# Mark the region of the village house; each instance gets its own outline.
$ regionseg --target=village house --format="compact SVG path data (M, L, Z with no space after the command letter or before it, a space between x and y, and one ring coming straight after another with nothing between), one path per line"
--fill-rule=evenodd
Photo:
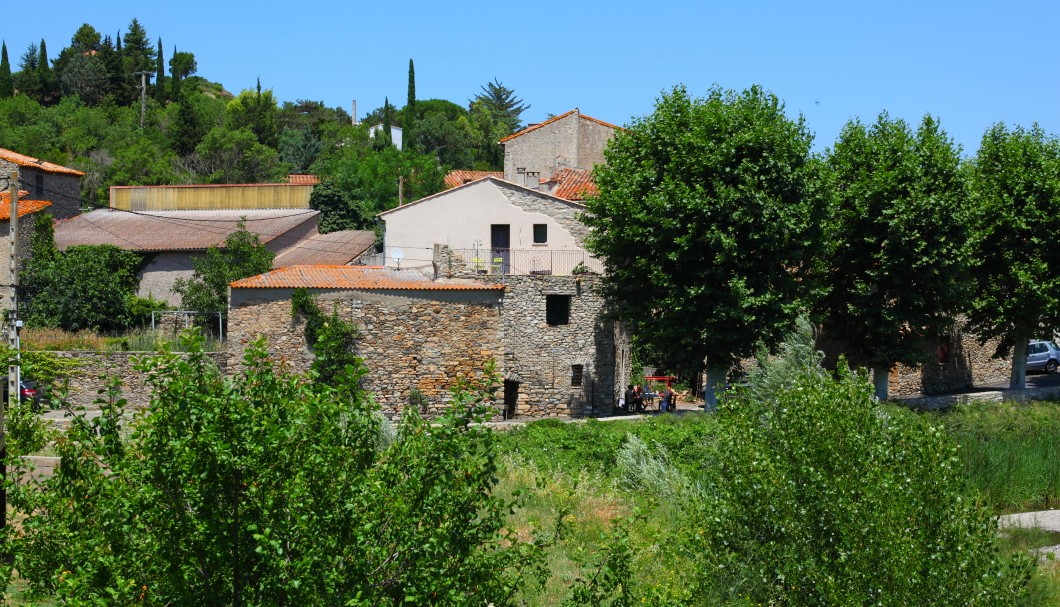
M580 180L591 180L591 172L594 165L605 163L604 152L607 144L620 127L582 114L576 109L528 127L499 141L504 147L504 180L538 190L542 184L552 184L551 188L562 189L583 196L573 182ZM569 185L561 187L568 179Z
M46 200L38 200L30 198L28 191L19 191L17 201L17 208L18 268L20 272L30 255L30 241L37 215L41 212L50 210L52 203ZM0 196L0 250L10 251L11 207L10 191L1 191ZM0 269L5 283L9 284L9 279L11 275L10 256L5 254ZM5 289L3 310L12 310L12 289Z
M82 208L81 194L80 189L83 172L5 149L0 148L0 190L8 193L10 186L10 175L17 171L20 184L18 189L26 191L26 195L32 199L51 203L49 210L53 217L60 219L71 217L80 213Z

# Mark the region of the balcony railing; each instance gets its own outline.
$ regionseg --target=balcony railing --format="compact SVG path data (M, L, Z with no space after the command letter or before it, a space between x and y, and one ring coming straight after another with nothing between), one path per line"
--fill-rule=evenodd
M479 274L502 275L570 275L583 272L603 273L603 262L584 251L577 249L500 249L480 248L478 249L450 249L454 261L462 262L469 270Z

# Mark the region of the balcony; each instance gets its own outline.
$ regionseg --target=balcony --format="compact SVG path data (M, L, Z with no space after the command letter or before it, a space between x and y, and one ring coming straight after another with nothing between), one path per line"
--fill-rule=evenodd
M455 266L462 266L472 273L484 275L556 275L567 276L578 273L603 273L603 263L585 251L578 249L498 249L481 248L477 249L447 249L451 255L450 262Z

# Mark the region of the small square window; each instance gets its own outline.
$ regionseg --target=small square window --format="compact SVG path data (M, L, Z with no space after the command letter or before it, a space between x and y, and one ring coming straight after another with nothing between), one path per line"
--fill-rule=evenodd
M543 244L547 243L547 224L533 224L533 244Z
M583 380L583 365L571 365L571 386L574 387L582 386Z
M546 295L546 321L548 325L565 325L569 324L570 308L570 301L571 297L568 295Z

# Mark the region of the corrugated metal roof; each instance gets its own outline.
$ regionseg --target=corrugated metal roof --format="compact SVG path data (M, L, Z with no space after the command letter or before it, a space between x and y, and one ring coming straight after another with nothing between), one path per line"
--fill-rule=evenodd
M83 172L56 164L35 158L6 149L0 148L0 159L4 159L17 165L40 170L48 173L63 174L78 176L84 176Z
M503 179L504 175L502 171L486 171L464 170L453 170L446 174L444 181L444 186L446 190L490 176Z
M212 246L222 245L226 237L237 229L237 224L244 219L247 230L258 235L264 244L309 221L314 221L320 211L301 209L271 210L237 210L167 211L132 212L109 209L99 209L62 221L55 228L55 243L60 250L77 245L110 244L124 249L138 251L163 251L204 250Z
M324 234L314 234L299 241L293 246L281 251L274 260L273 268L302 265L344 265L356 259L375 244L375 231L364 231L348 230Z
M375 266L351 266L303 265L276 269L269 272L230 283L232 289L299 288L372 290L484 291L504 290L504 285L490 284L469 280L436 281L415 269L402 270Z
M49 201L43 200L34 200L22 198L29 195L27 191L19 191L18 206L18 216L21 217L41 210L53 204ZM0 221L10 221L10 191L0 192Z

